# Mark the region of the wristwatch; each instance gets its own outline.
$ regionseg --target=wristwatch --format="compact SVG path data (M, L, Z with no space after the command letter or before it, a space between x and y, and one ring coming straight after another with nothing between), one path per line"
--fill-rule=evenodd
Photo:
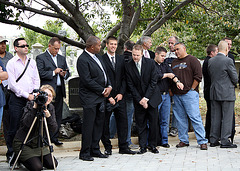
M191 87L191 91L194 91L196 89L192 88Z
M176 84L181 82L179 81L181 80L178 80L177 79Z

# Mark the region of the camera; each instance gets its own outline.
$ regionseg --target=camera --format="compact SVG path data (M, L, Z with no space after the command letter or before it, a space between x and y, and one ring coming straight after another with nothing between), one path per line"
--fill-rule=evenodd
M33 91L34 95L34 100L37 104L38 106L42 106L47 102L48 98L48 94L44 91L42 91L38 89L34 89Z

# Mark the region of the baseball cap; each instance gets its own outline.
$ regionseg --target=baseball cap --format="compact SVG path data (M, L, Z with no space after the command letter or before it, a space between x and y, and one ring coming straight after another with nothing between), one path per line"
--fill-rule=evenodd
M0 37L0 43L6 41L4 42L8 42L8 41L5 37L1 36Z

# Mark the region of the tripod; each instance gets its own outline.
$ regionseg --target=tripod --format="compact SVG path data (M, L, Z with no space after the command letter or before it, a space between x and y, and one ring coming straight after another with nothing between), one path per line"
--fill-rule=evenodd
M53 153L53 146L52 146L50 141L50 137L47 124L46 117L44 110L45 110L45 106L43 105L39 105L37 109L37 114L34 118L34 119L26 136L22 144L19 152L15 160L14 164L12 168L12 171L15 167L18 160L22 152L25 145L29 142L36 138L40 139L39 140L38 146L41 141L41 146L39 147L43 148L43 140L49 147L49 149L51 156L54 168L55 171L56 171L55 160L52 153ZM39 120L39 128L38 135L27 142L29 136L32 131L32 130L34 126L37 122L35 121ZM45 127L45 131L47 136L47 142L43 137L43 123ZM41 159L43 165L43 155L41 151Z

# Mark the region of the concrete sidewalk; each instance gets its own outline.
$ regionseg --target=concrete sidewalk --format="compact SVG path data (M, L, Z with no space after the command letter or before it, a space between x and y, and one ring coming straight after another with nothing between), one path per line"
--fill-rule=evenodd
M93 162L83 161L78 159L79 153L79 148L76 144L80 145L80 142L72 142L72 147L68 148L66 147L71 145L65 142L62 148L56 147L54 148L55 152L54 153L59 163L57 170L64 171L71 171L88 170L86 171L101 170L107 171L112 170L129 170L133 171L138 170L152 170L150 171L158 170L165 171L173 170L171 171L186 170L205 170L203 171L209 170L213 171L226 170L240 170L240 134L235 135L235 142L238 146L238 148L232 149L223 149L219 147L208 147L208 150L200 150L195 138L194 133L189 133L190 139L190 146L188 147L178 149L175 146L179 141L177 137L169 137L169 143L172 147L168 148L159 147L159 154L155 154L148 152L142 155L137 154L133 155L119 154L117 148L113 150L113 154L107 159L103 159L95 158ZM8 164L5 161L5 157L3 154L0 158L0 170L9 170ZM23 168L24 169L19 169L20 171L27 170ZM240 131L237 129L237 133Z

